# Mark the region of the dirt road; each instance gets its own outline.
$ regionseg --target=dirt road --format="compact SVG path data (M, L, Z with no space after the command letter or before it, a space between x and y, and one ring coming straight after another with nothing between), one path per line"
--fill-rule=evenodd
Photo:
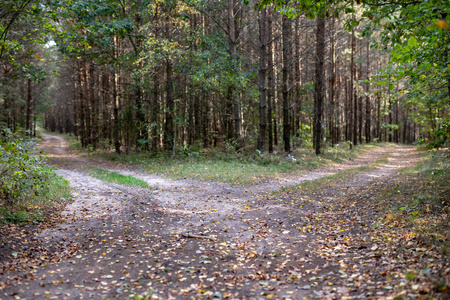
M370 226L376 219L375 206L369 201L378 188L392 180L400 169L415 164L419 158L413 147L397 146L375 149L354 161L309 172L301 176L270 180L248 187L189 179L169 180L162 177L124 168L117 168L110 163L92 162L69 153L65 139L44 134L41 146L58 169L57 173L69 180L74 189L73 200L62 213L60 221L50 225L37 225L30 229L13 229L24 236L24 248L2 263L0 275L0 298L15 299L128 299L138 294L151 299L207 299L211 298L248 299L283 298L287 299L320 298L344 298L388 297L396 294L392 287L403 279L379 275L395 258L385 257L385 264L372 255L379 249L371 238ZM384 157L388 157L387 162L372 170L363 172L314 194L288 191L271 193L281 188L369 164ZM150 189L105 183L82 172L82 166L93 165L142 178L150 184ZM375 265L380 269L380 273L368 272ZM2 233L3 244L8 242Z

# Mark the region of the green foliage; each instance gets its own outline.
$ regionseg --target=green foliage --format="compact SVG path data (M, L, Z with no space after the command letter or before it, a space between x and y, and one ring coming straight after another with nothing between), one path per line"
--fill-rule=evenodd
M13 135L9 129L3 130L3 136L0 142L1 147L0 166L0 172L2 175L0 183L0 195L9 207L19 204L23 200L32 198L37 196L44 191L48 191L49 181L53 173L51 168L46 164L44 157L32 155L31 150L33 143L29 138L17 135Z
M2 214L5 220L10 221L24 221L42 214L46 207L52 206L54 200L69 199L70 195L68 182L60 178L54 173L52 168L46 164L46 160L43 156L37 155L31 152L33 148L33 141L28 137L18 134L12 134L9 129L3 129L0 139L0 145L1 149L0 156L0 199L2 207Z
M364 29L364 36L375 36L381 34L380 38L374 46L391 52L391 61L378 75L383 79L376 84L381 85L386 84L392 92L396 86L404 86L404 89L397 91L395 96L402 99L408 107L414 106L418 109L422 120L415 120L422 124L421 128L427 131L431 148L438 148L444 145L447 133L442 129L447 122L445 116L441 114L450 103L450 66L449 62L450 26L450 2L446 1L433 0L429 1L394 2L374 1L364 5L365 11L362 17L367 17L370 21Z
M429 143L428 148L429 150L434 149L438 149L442 148L447 147L449 146L450 136L450 120L446 118L445 117L442 121L442 125L436 130L433 133L433 140Z

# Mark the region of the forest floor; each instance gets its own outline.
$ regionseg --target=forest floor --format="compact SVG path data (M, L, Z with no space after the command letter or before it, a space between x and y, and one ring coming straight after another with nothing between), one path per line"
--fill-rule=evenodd
M214 299L302 299L307 298L352 299L425 298L448 299L450 264L447 254L434 245L421 241L412 231L399 226L396 216L386 212L384 199L391 194L412 192L398 188L405 178L399 171L413 166L421 159L413 147L399 145L373 149L354 160L321 168L298 175L267 179L251 187L191 179L170 180L158 175L146 174L135 167L119 166L109 161L93 161L70 152L67 141L60 137L44 134L40 148L44 149L60 175L67 179L73 188L73 201L48 223L2 226L0 234L0 299ZM135 176L148 182L149 188L106 183L90 176L84 171L88 165ZM316 186L298 188L299 184L306 181L317 182Z

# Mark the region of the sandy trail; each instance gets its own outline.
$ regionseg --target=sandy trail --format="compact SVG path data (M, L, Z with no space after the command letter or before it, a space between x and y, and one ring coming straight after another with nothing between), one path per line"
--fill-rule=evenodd
M64 138L42 133L43 141L39 146L44 149L60 175L69 180L74 190L72 203L66 206L60 222L51 227L39 226L34 230L26 251L2 266L0 290L9 298L39 299L45 297L52 299L111 298L124 299L137 294L163 299L204 299L211 298L254 299L265 297L300 299L304 297L321 297L327 293L327 282L319 282L312 288L305 274L337 274L339 267L330 263L315 252L322 246L315 241L322 233L309 231L299 233L298 228L313 224L312 216L326 204L306 196L293 200L284 194L275 199L269 192L350 169L368 165L384 157L389 157L388 161L374 170L361 173L328 194L330 198L345 196L349 189L355 194L362 193L371 185L386 182L400 169L415 163L419 157L413 147L393 146L369 151L354 161L322 168L297 176L269 179L253 186L242 186L191 179L170 180L163 177L123 168L116 168L109 162L92 162L69 152ZM124 174L131 174L148 182L152 188L148 189L105 183L82 172L83 167L90 165L116 170ZM32 256L43 256L42 263L32 266L22 263Z

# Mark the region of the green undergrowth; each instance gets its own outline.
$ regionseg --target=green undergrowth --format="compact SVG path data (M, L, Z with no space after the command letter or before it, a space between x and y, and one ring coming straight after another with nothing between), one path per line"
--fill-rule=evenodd
M375 225L375 227L381 224L391 222L397 222L396 226L402 226L411 229L416 236L418 240L426 244L435 245L440 248L443 253L450 254L450 156L448 150L438 153L422 153L423 159L414 167L403 169L400 174L401 178L397 184L388 187L379 200L386 209Z
M175 160L172 157L172 153L162 152L155 154L147 152L131 152L127 154L118 154L99 149L95 151L91 149L81 149L80 144L75 137L64 134L56 134L69 139L70 150L75 150L82 155L94 159L106 159L124 165L134 165L151 174L155 173L164 175L170 178L194 178L213 181L247 185L253 184L267 177L277 177L307 170L311 170L322 166L354 159L366 151L380 147L385 147L393 145L388 143L372 143L355 146L350 150L347 143L342 143L333 147L325 147L323 156L316 156L312 148L299 148L293 151L292 155L288 156L281 151L270 154L257 151L246 151L242 153L234 151L232 147L203 149L205 148L183 147L176 152Z
M42 156L35 147L35 141L21 132L14 133L7 129L2 129L2 134L0 140L0 223L38 222L43 220L60 205L64 205L70 198L70 187L68 182L55 174L53 168L47 165L45 156Z
M57 175L53 175L48 181L49 185L48 189L42 190L39 194L32 198L24 199L21 202L11 206L4 203L0 206L0 224L33 222L33 223L46 221L52 212L58 210L58 207L63 206L71 201L71 195L69 182Z
M381 143L379 144L367 144L355 147L350 151L347 146L339 146L335 148L327 148L322 156L316 157L312 149L299 149L294 151L290 157L285 154L262 154L258 152L250 153L238 153L213 149L204 149L192 155L184 154L184 156L180 154L174 159L170 156L163 153L154 156L144 152L134 152L126 155L122 154L96 152L92 157L103 158L125 165L135 165L149 173L160 173L171 178L196 178L206 180L248 185L253 184L266 177L275 177L313 169L329 164L340 162L355 158L368 150L378 147L388 146L389 144Z
M108 182L114 183L118 183L124 185L132 185L147 188L149 187L148 183L142 180L131 175L124 175L117 172L107 170L99 168L92 167L88 167L87 172L92 176L101 180Z

